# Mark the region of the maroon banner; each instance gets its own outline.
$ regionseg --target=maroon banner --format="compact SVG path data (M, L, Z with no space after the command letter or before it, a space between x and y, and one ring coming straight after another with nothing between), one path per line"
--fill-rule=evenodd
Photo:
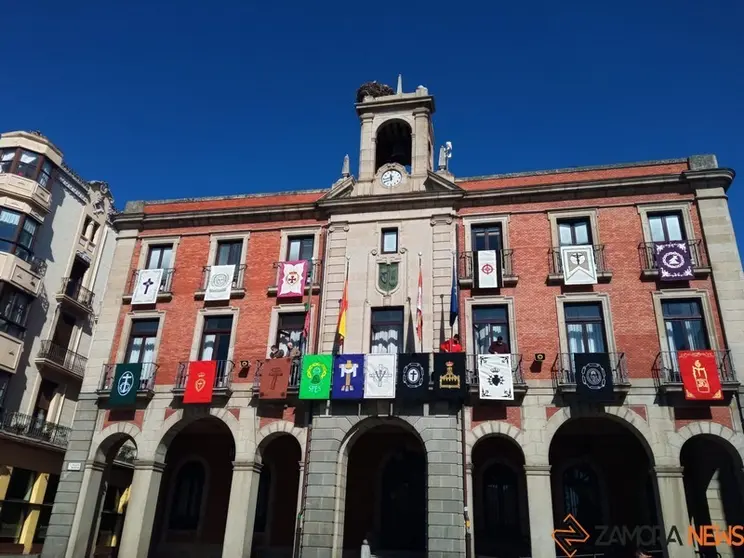
M207 403L211 403L216 373L217 361L193 361L189 363L188 375L183 400L184 404Z
M261 369L259 388L259 399L286 399L291 370L291 358L279 358L277 359L267 359Z
M722 391L716 356L713 351L678 351L677 355L680 374L683 382L686 400L719 400L723 399Z

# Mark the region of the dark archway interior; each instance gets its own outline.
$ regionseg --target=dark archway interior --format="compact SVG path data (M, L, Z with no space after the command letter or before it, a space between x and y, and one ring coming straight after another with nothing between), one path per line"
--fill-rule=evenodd
M232 477L232 464L235 454L235 447L231 432L223 422L213 417L205 417L189 424L174 437L168 448L158 501L155 524L151 541L151 557L169 556L180 547L188 544L193 549L204 549L204 555L213 554L223 543Z
M531 555L530 544L528 507L524 466L524 458L520 448L511 440L501 437L492 437L480 440L473 449L472 459L473 469L473 520L475 551L477 556L492 556L502 558L517 558Z
M741 460L730 447L712 437L700 435L692 438L683 445L680 458L683 471L686 499L689 513L695 525L715 525L724 527L744 524L744 497ZM717 558L717 552L724 549L701 546L699 550L703 558ZM737 558L744 557L744 549L740 545L725 549Z
M581 418L572 420L563 425L554 436L550 449L551 478L555 524L560 525L567 514L571 513L596 540L599 526L621 527L654 526L661 525L657 502L658 489L653 471L653 464L647 449L630 429L609 418ZM635 545L617 543L609 547L592 545L591 540L581 552L613 552L633 550ZM660 550L660 546L655 543L641 546L646 550Z
M294 539L297 511L298 493L300 482L299 464L301 459L301 449L297 440L291 435L282 435L269 441L262 453L262 467L259 484L253 542L253 552L260 558L265 549L277 550L282 549L287 556L291 555L291 551Z
M427 478L425 449L419 439L413 434L395 426L378 426L360 436L351 447L348 460L343 547L351 552L358 552L364 539L369 541L373 553L382 558L401 552L407 557L426 555L427 498Z
M401 120L391 120L382 125L377 131L376 140L376 162L375 171L385 164L392 163L397 163L405 167L410 172L412 160L412 134L410 126L405 122Z

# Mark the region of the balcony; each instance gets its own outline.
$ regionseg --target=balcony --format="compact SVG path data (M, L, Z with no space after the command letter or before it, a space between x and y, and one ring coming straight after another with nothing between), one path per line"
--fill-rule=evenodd
M55 299L78 316L84 316L92 312L93 306L94 293L81 285L81 281L77 279L65 278L64 277L61 290L56 294Z
M216 362L216 372L213 385L213 396L220 397L229 397L231 393L231 385L233 372L235 364L230 360L221 360ZM174 395L182 397L188 381L189 366L190 362L180 362L175 383L172 390Z
M561 247L554 247L549 250L549 269L548 282L552 284L562 284L564 280L562 259L561 258ZM604 245L593 245L594 258L598 282L609 282L612 277L612 272L608 267L605 256L604 249Z
M698 278L706 278L711 272L711 268L701 240L687 240L683 242L687 245L692 263L693 271L694 275ZM659 270L656 259L655 250L655 243L642 243L638 245L639 256L642 273L642 278L657 278L659 275Z
M316 294L320 292L320 288L322 281L322 259L315 259L313 260L308 260L309 264L308 274L304 291L304 294ZM278 286L280 282L280 274L282 267L280 264L285 262L275 262L273 266L276 270L276 276L273 285L268 287L268 295L276 295L278 292Z
M230 298L241 298L245 296L244 276L245 276L246 265L240 265L236 267L231 287ZM199 290L195 294L195 299L203 299L209 282L213 266L204 266L202 274L202 282Z
M527 385L524 379L522 368L522 354L511 354L512 370L512 378L514 391L515 395L524 395L527 391ZM479 376L477 368L476 359L478 355L468 354L466 358L467 382L469 386L469 391L478 395L479 389Z
M52 446L64 450L67 446L71 431L71 428L62 426L45 421L40 418L15 412L4 411L0 413L0 436L4 436L23 439L42 444Z
M475 252L464 252L459 255L458 268L458 282L461 287L471 288L474 286L475 268ZM506 287L515 287L518 281L518 275L514 274L513 261L513 249L504 249L499 252L501 259L502 272L501 273L501 286Z
M40 209L45 213L50 212L51 202L51 193L36 181L26 177L21 174L7 173L0 172L0 192L6 193L16 198L24 199Z
M297 394L299 390L301 366L301 359L297 358L291 363L290 374L287 393L288 396ZM259 392L262 369L267 359L256 360L256 368L255 379L253 385L253 390L254 394L258 394Z
M676 352L667 351L658 353L653 366L653 376L659 392L666 394L685 394L682 380L679 370ZM720 350L712 351L716 356L717 367L723 393L737 391L739 384L729 350Z
M159 365L151 362L144 362L139 383L137 387L137 400L144 400L153 398L156 375ZM98 393L99 399L108 399L112 386L115 375L117 363L103 364L101 381L99 385Z
M556 357L551 370L554 387L559 393L572 393L576 391L576 371L574 365L573 355L570 353L559 353ZM624 393L628 391L630 387L626 367L626 362L624 353L606 353L609 358L611 369L613 386L615 393Z
M168 269L162 269L163 272L157 298L157 302L164 302L172 300L172 282L175 268L170 268ZM123 302L130 305L134 289L137 283L137 277L140 270L133 270L128 282L127 287L123 296Z
M4 251L0 251L0 281L4 281L34 296L39 296L42 284L42 280L45 264L40 260L35 258L29 253L25 249L21 250L15 243L0 240L0 245ZM12 254L10 251L17 252Z
M42 340L41 347L35 359L37 366L46 366L75 379L82 380L87 363L87 358L82 355L55 344L50 340Z

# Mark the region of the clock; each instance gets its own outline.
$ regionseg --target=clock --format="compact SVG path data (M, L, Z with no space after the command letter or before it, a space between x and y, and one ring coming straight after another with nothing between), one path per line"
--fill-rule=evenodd
M401 172L395 169L389 169L384 172L381 177L381 181L382 185L389 188L397 185L402 181L402 176Z

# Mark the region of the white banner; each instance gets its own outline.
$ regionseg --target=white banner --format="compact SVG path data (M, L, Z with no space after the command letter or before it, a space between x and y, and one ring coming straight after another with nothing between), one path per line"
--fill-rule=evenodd
M288 297L303 296L308 270L308 260L297 261L281 262L279 273L279 282L277 294L277 298Z
M514 400L512 363L510 354L489 354L487 355L476 355L479 380L480 399L495 400Z
M597 283L597 273L594 258L594 250L592 245L580 245L578 246L565 246L561 247L561 260L563 271L564 283L567 285L585 285Z
M160 290L163 273L163 269L143 269L138 271L134 288L132 294L132 304L155 304L157 301L157 296Z
M477 288L499 288L498 273L498 263L497 259L498 255L497 251L493 250L487 250L483 251L478 251L476 255L477 267Z
M210 268L207 287L204 298L205 301L230 300L230 298L235 271L235 265L215 265Z
M397 371L396 367L397 363L395 354L367 354L365 361L365 376L364 399L395 399Z

